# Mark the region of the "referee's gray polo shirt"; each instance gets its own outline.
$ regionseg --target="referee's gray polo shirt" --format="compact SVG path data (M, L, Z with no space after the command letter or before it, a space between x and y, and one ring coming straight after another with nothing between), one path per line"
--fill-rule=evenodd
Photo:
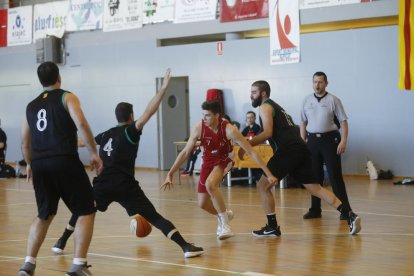
M338 128L334 122L334 115L336 115L339 121L342 122L348 119L340 99L333 95L328 92L318 103L318 100L313 93L309 95L304 99L302 106L301 119L305 124L307 124L306 128L307 132L312 133L323 133L338 130Z

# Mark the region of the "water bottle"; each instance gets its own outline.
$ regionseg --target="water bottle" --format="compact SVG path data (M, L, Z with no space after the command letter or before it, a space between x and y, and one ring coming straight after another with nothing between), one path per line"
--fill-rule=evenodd
M378 179L378 173L372 161L368 160L370 161L367 161L367 174L368 174L370 179L373 180Z
M17 160L16 162L15 170L16 176L17 177L21 176L20 175L20 169L21 171L19 163Z

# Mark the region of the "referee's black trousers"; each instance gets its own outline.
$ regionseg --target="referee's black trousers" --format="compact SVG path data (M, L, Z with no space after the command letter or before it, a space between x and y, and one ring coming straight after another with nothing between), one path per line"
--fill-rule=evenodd
M311 153L312 159L312 165L314 173L317 177L318 181L322 186L324 177L323 164L325 163L332 186L333 193L340 199L344 207L348 207L351 210L342 174L341 155L337 155L337 149L341 139L340 133L337 130L332 132L317 134L309 134L307 145ZM321 211L321 201L318 197L312 196L311 205L311 210L317 211Z

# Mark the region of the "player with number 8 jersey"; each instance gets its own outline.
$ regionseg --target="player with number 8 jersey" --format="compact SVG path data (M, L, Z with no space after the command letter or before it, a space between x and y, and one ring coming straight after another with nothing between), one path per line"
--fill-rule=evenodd
M48 158L53 156L62 155L70 155L74 156L78 155L77 138L77 128L62 102L66 94L70 92L61 89L47 90L47 89L27 106L27 117L30 128L33 130L31 140L35 147L32 147L32 160Z
M18 274L20 276L34 275L37 255L53 219L57 212L60 198L73 214L79 217L79 228L76 232L74 262L67 275L80 275L75 271L89 272L87 264L87 254L93 230L95 211L92 187L88 176L78 154L77 139L78 131L88 149L90 156L91 166L96 168L98 175L102 168L102 161L98 155L91 130L80 106L78 98L72 93L61 89L61 77L57 65L52 62L44 62L37 68L37 73L44 90L41 94L28 104L26 111L26 115L22 128L22 152L27 165L27 171L28 179L32 177L38 211L37 217L33 220L30 230L27 246L27 255L25 261Z

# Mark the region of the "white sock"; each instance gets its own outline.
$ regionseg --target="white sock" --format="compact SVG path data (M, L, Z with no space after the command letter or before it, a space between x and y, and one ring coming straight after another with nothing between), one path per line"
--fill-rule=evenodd
M67 230L74 231L74 227L72 227L72 226L68 224L66 227Z
M73 264L78 265L85 265L87 261L87 259L85 258L74 258L73 260Z
M224 224L228 224L229 222L227 211L226 211L222 213L220 213L218 214L223 225Z
M36 257L26 256L25 261L26 262L27 262L31 263L35 265L36 263Z
M174 229L172 230L167 234L167 238L171 239L171 238L174 234L175 233L179 231L176 229Z

